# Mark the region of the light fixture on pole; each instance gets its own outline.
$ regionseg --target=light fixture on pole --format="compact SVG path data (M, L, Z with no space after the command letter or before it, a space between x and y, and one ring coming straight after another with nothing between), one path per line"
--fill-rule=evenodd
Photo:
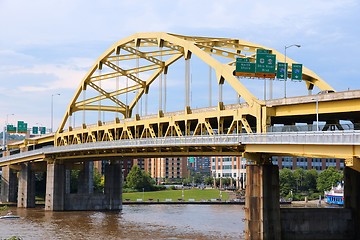
M293 45L285 46L284 51L285 55L285 59L284 63L285 67L283 68L285 68L284 75L284 98L286 98L286 83L288 75L288 68L286 64L287 64L286 61L287 61L286 57L287 59L286 51L287 49L294 46L299 48L302 46L297 44L291 44Z
M8 117L11 115L13 116L15 114L13 113L9 114L6 115L6 120L3 133L3 150L6 150L7 136L7 129L8 121Z
M52 134L53 130L53 97L56 96L60 96L60 94L58 93L56 94L52 94L51 97L51 126L50 131Z
M319 113L318 100L318 94L316 97L316 131L319 131L319 114L318 111Z
M319 131L319 106L318 99L318 95L316 95L316 98L312 98L311 100L315 100L315 104L316 120L316 131Z

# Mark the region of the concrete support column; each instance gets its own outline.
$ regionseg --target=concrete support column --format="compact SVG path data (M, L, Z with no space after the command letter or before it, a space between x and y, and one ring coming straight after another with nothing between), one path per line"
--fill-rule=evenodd
M92 161L90 162L84 162L83 165L83 171L82 169L79 173L78 182L78 193L83 194L92 194L94 189L93 184L94 163Z
M65 168L64 164L60 164L55 162L48 162L47 167L46 193L45 202L45 210L56 211L63 211L64 209L65 187Z
M278 167L270 164L260 165L253 165L249 164L246 168L246 180L245 203L245 239L257 240L270 239L281 239L280 211L279 196L279 174Z
M31 171L31 168L29 163L24 163L22 164L21 165L21 169L19 173L18 188L18 196L17 207L30 208L36 207L35 206L35 175L33 171Z
M65 194L70 194L71 190L71 169L65 169Z
M109 210L121 210L122 208L122 172L121 165L119 161L111 161L110 164L106 165L105 170L105 187L104 191L106 200L106 208Z
M0 202L16 202L17 200L17 177L15 171L10 168L10 166L6 166L2 167L1 186Z
M356 235L354 239L360 239L360 233L356 227L356 226L360 226L360 191L359 193L360 185L360 172L354 170L349 167L345 167L344 174L345 183L344 188L344 207L350 209L353 215L354 221L354 227L355 227L354 231Z

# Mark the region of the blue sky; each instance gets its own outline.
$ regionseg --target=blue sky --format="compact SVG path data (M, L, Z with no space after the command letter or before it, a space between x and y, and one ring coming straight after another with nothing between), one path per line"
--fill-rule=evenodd
M294 1L276 0L272 1L262 0L255 1L225 0L220 1L202 0L157 1L123 0L70 0L53 1L45 0L0 0L0 90L1 94L0 109L0 127L4 124L7 114L16 114L9 117L9 122L13 123L17 120L23 120L31 125L50 126L51 95L58 93L62 95L54 97L54 127L59 124L67 106L82 78L99 56L115 42L137 32L168 32L186 35L229 37L242 39L274 48L282 53L285 45L297 43L302 45L300 49L294 48L288 49L288 56L314 71L338 91L360 89L359 73L360 13L359 0L312 0ZM262 84L255 83L248 86L258 98L262 98ZM288 96L299 95L299 84L288 83ZM274 96L281 97L283 89L280 83L275 85Z

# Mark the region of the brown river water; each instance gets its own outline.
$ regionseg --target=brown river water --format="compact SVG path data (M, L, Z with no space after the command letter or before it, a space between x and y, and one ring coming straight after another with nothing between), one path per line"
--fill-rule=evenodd
M121 212L78 211L64 212L51 212L45 211L41 208L30 209L10 208L13 214L21 217L18 219L0 219L0 239L5 239L13 236L17 236L23 239L133 239L169 239L173 240L192 239L244 239L244 221L243 223L244 214L243 205L124 205Z

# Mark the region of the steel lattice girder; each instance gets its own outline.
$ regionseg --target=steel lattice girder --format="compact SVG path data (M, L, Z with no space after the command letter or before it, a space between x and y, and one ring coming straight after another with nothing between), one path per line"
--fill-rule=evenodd
M126 117L130 117L132 110L143 94L147 93L149 87L160 74L167 71L167 68L182 57L187 58L195 55L204 62L215 70L217 79L220 84L224 81L228 82L231 86L239 95L243 97L250 107L257 108L255 116L258 120L258 126L261 122L261 108L264 104L264 102L256 98L233 74L235 66L235 61L237 57L244 57L243 52L251 53L253 58L257 49L269 49L277 56L278 61L284 60L284 55L273 49L256 44L237 39L225 38L214 38L208 37L186 36L160 32L154 32L152 33L138 33L123 39L114 44L98 58L94 64L85 76L70 103L60 125L58 131L62 132L69 117L76 111L105 111L118 112L122 114ZM333 90L330 86L312 71L304 67L303 76L308 88L316 86L323 90ZM125 77L130 80L132 84L121 89L117 89L110 92L97 83L111 79L115 79L120 77ZM134 91L138 90L136 96L127 104L119 100L118 96ZM129 68L123 63L131 59L141 59L148 64L139 65L134 68ZM86 99L81 99L80 94L89 87L93 89L99 94ZM139 79L138 73L152 70L152 74L146 79ZM113 105L98 105L94 104L109 99ZM214 56L220 57L230 60L226 63L222 63L215 59ZM294 63L293 59L287 58L288 64ZM101 72L105 67L112 72ZM161 58L167 56L166 61ZM258 132L261 128L257 126Z

